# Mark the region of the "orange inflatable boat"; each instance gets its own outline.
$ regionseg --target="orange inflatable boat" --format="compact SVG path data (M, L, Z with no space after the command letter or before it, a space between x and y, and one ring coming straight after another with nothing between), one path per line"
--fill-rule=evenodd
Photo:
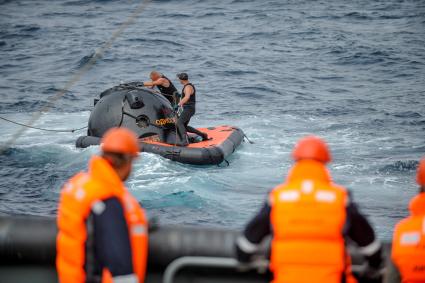
M156 138L149 137L141 140L142 149L143 151L158 154L166 158L176 161L184 163L203 165L215 164L219 164L225 160L229 155L233 153L243 140L244 134L239 128L228 126L220 126L216 127L204 128L197 129L202 132L207 133L210 140L205 141L193 142L186 146L177 146L161 142ZM196 137L190 135L190 140L194 141Z

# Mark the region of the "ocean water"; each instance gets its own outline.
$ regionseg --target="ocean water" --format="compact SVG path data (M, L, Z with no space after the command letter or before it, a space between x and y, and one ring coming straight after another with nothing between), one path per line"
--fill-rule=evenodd
M151 154L142 154L128 183L129 188L153 217L159 218L160 223L234 228L239 230L259 208L270 190L282 181L291 165L290 153L295 142L305 134L316 134L328 140L334 159L330 168L335 181L350 189L356 202L372 222L380 238L390 240L393 225L407 214L407 203L416 192L415 173L418 159L425 154L425 2L421 0L353 1L334 0L328 1L289 0L285 1L181 0L175 1L152 1L136 20L117 40L91 70L38 120L36 126L59 130L86 126L94 97L105 89L124 81L145 80L153 68L172 78L179 71L188 72L198 91L197 115L191 120L194 126L233 125L241 127L255 144L244 143L231 157L229 167L181 165ZM138 5L139 1L46 1L0 1L0 115L26 124L34 112L40 110L93 55ZM0 214L54 216L61 186L72 175L86 168L89 157L98 152L98 148L76 149L74 145L76 138L84 133L57 133L28 130L14 145L0 156ZM19 127L0 120L0 143L8 140Z

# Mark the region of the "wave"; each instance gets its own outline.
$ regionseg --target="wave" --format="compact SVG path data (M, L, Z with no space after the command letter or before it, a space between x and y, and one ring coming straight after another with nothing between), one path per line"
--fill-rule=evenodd
M85 66L88 62L96 57L96 56L101 57L101 53L100 55L97 51L93 51L92 53L81 58L78 62L76 68L79 69Z
M394 173L398 173L415 172L417 168L419 162L416 160L408 160L402 161L400 160L384 166L379 169L378 172L388 174Z
M328 108L320 108L315 110L316 115L323 116L344 116L352 114L356 114L358 110L357 109L340 107L330 107Z
M53 105L45 101L39 100L36 101L32 100L21 100L16 102L2 103L0 105L0 111L3 113L8 113L23 112L21 113L29 112L38 111L36 110L41 109L48 106L53 106Z
M331 47L331 50L326 52L325 54L332 55L337 55L342 54L347 52L347 49L337 46L335 47Z
M6 32L1 35L2 40L3 39L17 39L30 38L34 38L34 35L29 33L8 33Z
M255 111L245 111L239 110L236 110L232 111L225 111L221 113L222 115L227 116L233 117L238 116L246 116L255 114Z
M0 5L7 4L8 3L15 2L17 1L11 0L0 0Z
M40 26L36 25L17 25L14 27L20 29L20 32L35 32L40 30L41 28Z
M393 114L394 117L403 118L421 118L422 116L422 115L416 112L412 111L403 111L405 112L400 112Z
M412 18L419 17L419 15L413 15L415 14L409 15L403 15L387 14L389 15L384 15L378 16L378 19L389 20L395 20L407 18Z
M336 64L339 65L369 65L384 62L387 58L388 57L382 54L384 53L376 52L369 53L363 52L357 52L353 54L348 56L341 57L336 60Z
M148 208L156 209L166 207L181 207L198 208L202 208L205 204L205 200L200 196L196 194L194 190L188 190L186 191L179 191L164 195L158 198L143 201L143 205Z
M61 4L64 6L85 6L91 3L99 3L116 2L121 2L117 0L78 0L74 1L67 1Z
M254 70L226 70L219 73L223 74L225 76L240 76L254 74L258 74L258 72Z
M3 30L0 33L0 38L3 39L18 39L29 38L33 38L37 35L38 37L38 33L41 29L42 28L37 25L16 25L12 28Z
M74 101L79 99L77 96L70 91L66 91L61 97L61 99L69 100ZM46 94L50 94L55 95L60 92L64 90L59 88L54 87L50 87L46 89L41 93Z
M373 18L364 13L356 12L351 12L343 15L343 18L348 18L360 20L369 20Z
M45 17L67 17L78 16L80 15L68 12L46 12L48 13L43 13L42 16Z
M207 12L204 14L202 14L196 17L201 18L209 17L222 16L220 17L226 16L226 13L222 12Z
M340 81L345 79L345 77L341 76L329 75L331 76L312 76L312 78L322 80L331 80Z
M60 187L63 183L63 180L70 177L71 173L61 166L61 162L60 158L55 156L61 155L57 152L46 150L45 146L40 147L22 148L11 148L6 150L0 157L0 162L2 165L2 175L0 187L12 189L1 190L0 199L2 206L0 206L0 213L6 214L39 215L45 216L56 212L56 205L57 195ZM30 175L27 174L30 170Z
M352 92L348 89L340 88L331 88L327 90L330 93L339 94L348 93Z
M413 126L425 126L425 120L416 120L414 121L404 121L400 124L402 125Z
M174 41L162 39L154 39L136 38L130 38L126 40L132 42L144 42L155 45L164 45L162 44L176 46L180 47L184 47L185 45L181 43Z
M193 16L189 14L175 13L171 13L169 14L165 14L164 17L169 18L175 19L190 18Z
M235 39L239 40L254 39L261 38L265 38L270 39L271 37L280 36L282 32L280 30L274 31L257 31L245 34Z

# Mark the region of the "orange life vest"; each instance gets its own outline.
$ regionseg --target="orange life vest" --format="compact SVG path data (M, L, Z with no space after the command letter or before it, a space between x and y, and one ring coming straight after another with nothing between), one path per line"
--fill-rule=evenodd
M274 283L309 283L314 282L339 283L344 281L351 283L356 281L351 273L351 261L346 251L343 230L346 220L346 205L348 201L348 195L345 189L332 183L330 176L326 168L322 163L311 160L301 160L292 168L285 183L277 187L270 193L271 219L273 234L270 268L274 274Z
M407 283L412 283L425 282L425 193L421 193L413 198L410 205L411 216L399 222L396 226L394 232L392 246L392 260L399 270L402 278L402 282Z
M87 238L87 219L93 206L96 202L115 197L121 202L129 233L132 252L133 271L137 276L140 282L144 282L145 271L147 259L147 245L148 241L147 230L147 221L143 210L138 203L137 200L132 197L123 184L116 173L106 160L100 157L93 157L89 165L89 173L80 173L70 179L61 192L61 197L58 212L58 217L57 221L59 230L57 238L57 253L56 264L60 283L82 283L86 281L86 273L84 268L86 256L85 251L85 246ZM112 282L111 274L106 268L102 273L102 282Z

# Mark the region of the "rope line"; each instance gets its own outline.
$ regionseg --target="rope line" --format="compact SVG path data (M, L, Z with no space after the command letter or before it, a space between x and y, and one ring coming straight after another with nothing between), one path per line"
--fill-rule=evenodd
M101 47L97 49L94 56L77 72L73 75L71 79L67 82L62 90L58 91L58 93L48 99L48 104L39 111L34 113L31 118L27 125L22 127L14 133L10 139L0 146L0 155L7 149L11 147L16 141L20 137L24 134L27 129L32 127L38 119L40 119L43 114L47 112L51 109L55 102L68 92L70 88L74 86L82 77L95 63L103 54L106 50L110 48L114 42L123 31L130 25L134 22L136 18L146 7L150 0L144 0L135 10L126 21L121 24L118 29L113 32L111 37Z
M4 117L0 116L0 119L4 120L13 124L19 125L23 127L30 128L43 131L54 132L68 132L72 133L88 128L88 126L85 126L80 128L72 129L48 129L34 126L25 124L8 119Z
M254 142L250 140L246 134L244 133L243 132L244 137L250 144L254 144Z

